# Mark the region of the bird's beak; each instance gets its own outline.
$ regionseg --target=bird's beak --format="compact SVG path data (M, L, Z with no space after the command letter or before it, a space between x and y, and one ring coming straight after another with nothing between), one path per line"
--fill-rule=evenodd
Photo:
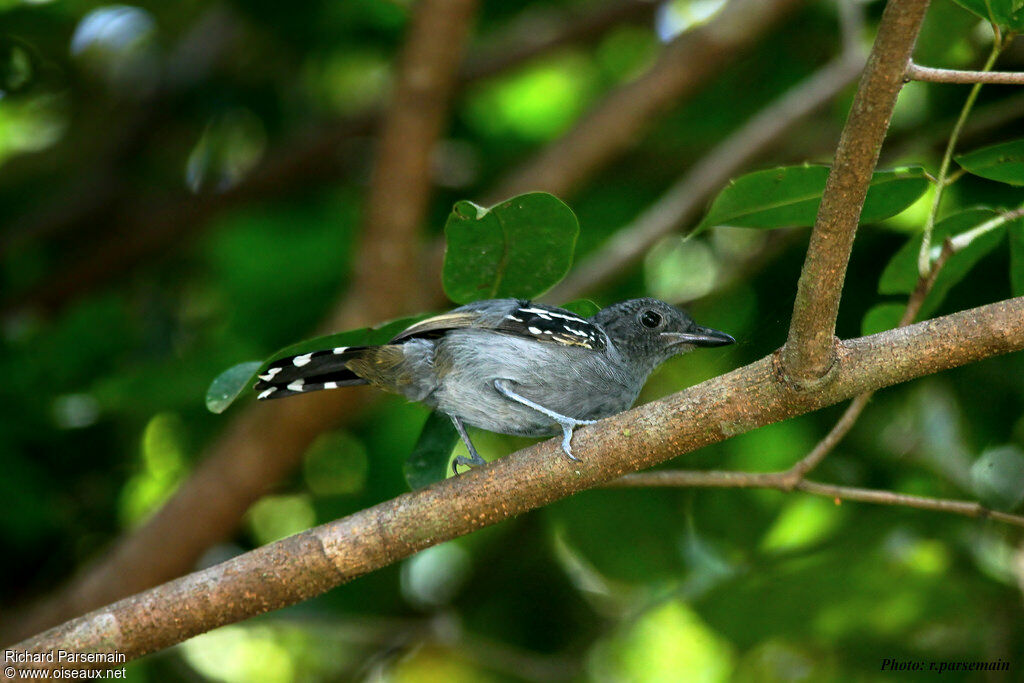
M686 344L701 347L715 347L729 345L735 343L735 339L731 336L725 333L714 329L697 326L692 332L682 333L668 332L662 333L661 337L671 344Z

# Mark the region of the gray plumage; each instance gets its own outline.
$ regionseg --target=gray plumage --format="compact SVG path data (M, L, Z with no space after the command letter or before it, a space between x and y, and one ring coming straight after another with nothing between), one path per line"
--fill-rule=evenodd
M368 383L449 414L473 456L457 460L462 464L483 464L463 428L463 423L499 433L536 437L563 433L563 449L570 458L572 428L624 411L632 405L649 374L669 357L702 346L717 346L734 343L729 335L697 325L685 312L657 299L642 298L611 305L586 320L566 310L514 299L481 300L414 324L383 346L329 349L281 359L270 365L254 388L264 400L322 389Z

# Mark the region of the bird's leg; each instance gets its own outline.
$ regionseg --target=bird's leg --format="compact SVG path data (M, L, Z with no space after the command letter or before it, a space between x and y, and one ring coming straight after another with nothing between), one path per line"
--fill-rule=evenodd
M467 447L471 457L457 456L452 463L452 470L454 474L458 475L458 465L464 465L468 467L487 464L487 461L480 456L472 443L464 426L459 418L450 414L450 418L463 441Z
M580 420L560 414L519 395L507 387L508 380L498 379L493 382L497 391L508 398L539 412L555 421L561 428L563 433L562 448L566 455L573 461L580 461L573 454L571 448L571 440L574 428L581 425L595 424L596 420Z

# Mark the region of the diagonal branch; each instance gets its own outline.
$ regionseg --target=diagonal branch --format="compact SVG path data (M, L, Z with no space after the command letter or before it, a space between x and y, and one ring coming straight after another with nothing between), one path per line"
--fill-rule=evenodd
M679 393L578 430L578 451L584 459L574 463L561 456L557 440L548 440L477 469L266 546L95 611L14 646L24 651L116 651L132 659L171 645L212 628L302 601L423 549L701 447L753 429L830 405L858 394L1000 354L1024 349L1024 296L839 344L832 381L813 394L796 390L780 376L775 354Z
M845 274L861 210L921 23L929 0L890 0L883 13L875 42L840 140L814 227L799 282L789 334L782 354L783 374L797 386L813 384L826 376L835 361L835 326Z

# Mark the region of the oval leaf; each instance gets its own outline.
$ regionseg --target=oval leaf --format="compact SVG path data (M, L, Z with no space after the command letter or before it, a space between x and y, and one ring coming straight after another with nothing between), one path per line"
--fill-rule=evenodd
M218 414L222 413L253 380L256 373L262 365L262 361L251 361L238 364L226 370L216 377L210 385L207 392L205 401L207 409L211 412Z
M1010 244L1010 266L1011 270L1010 277L1013 296L1024 296L1024 217L1010 222L1007 226Z
M1024 7L1020 0L954 0L960 5L985 20L998 25L1003 28L1016 32L1024 31Z
M1024 139L994 145L957 156L956 161L966 170L974 175L1016 186L1024 186Z
M811 226L814 222L829 173L827 166L802 165L757 171L733 180L714 200L708 213L695 232L717 225L762 228L767 229L794 226ZM877 171L873 176L861 216L861 223L876 222L900 213L920 197L928 188L928 181L921 167Z
M487 209L466 201L457 202L444 226L447 244L442 276L445 293L453 301L463 304L481 299L505 297L534 298L549 289L564 277L571 265L579 227L576 216L564 202L547 193L537 192L518 196Z
M446 414L435 411L428 416L415 445L403 468L405 478L411 489L417 489L446 478L448 472L450 456L458 438L458 434L451 420Z

